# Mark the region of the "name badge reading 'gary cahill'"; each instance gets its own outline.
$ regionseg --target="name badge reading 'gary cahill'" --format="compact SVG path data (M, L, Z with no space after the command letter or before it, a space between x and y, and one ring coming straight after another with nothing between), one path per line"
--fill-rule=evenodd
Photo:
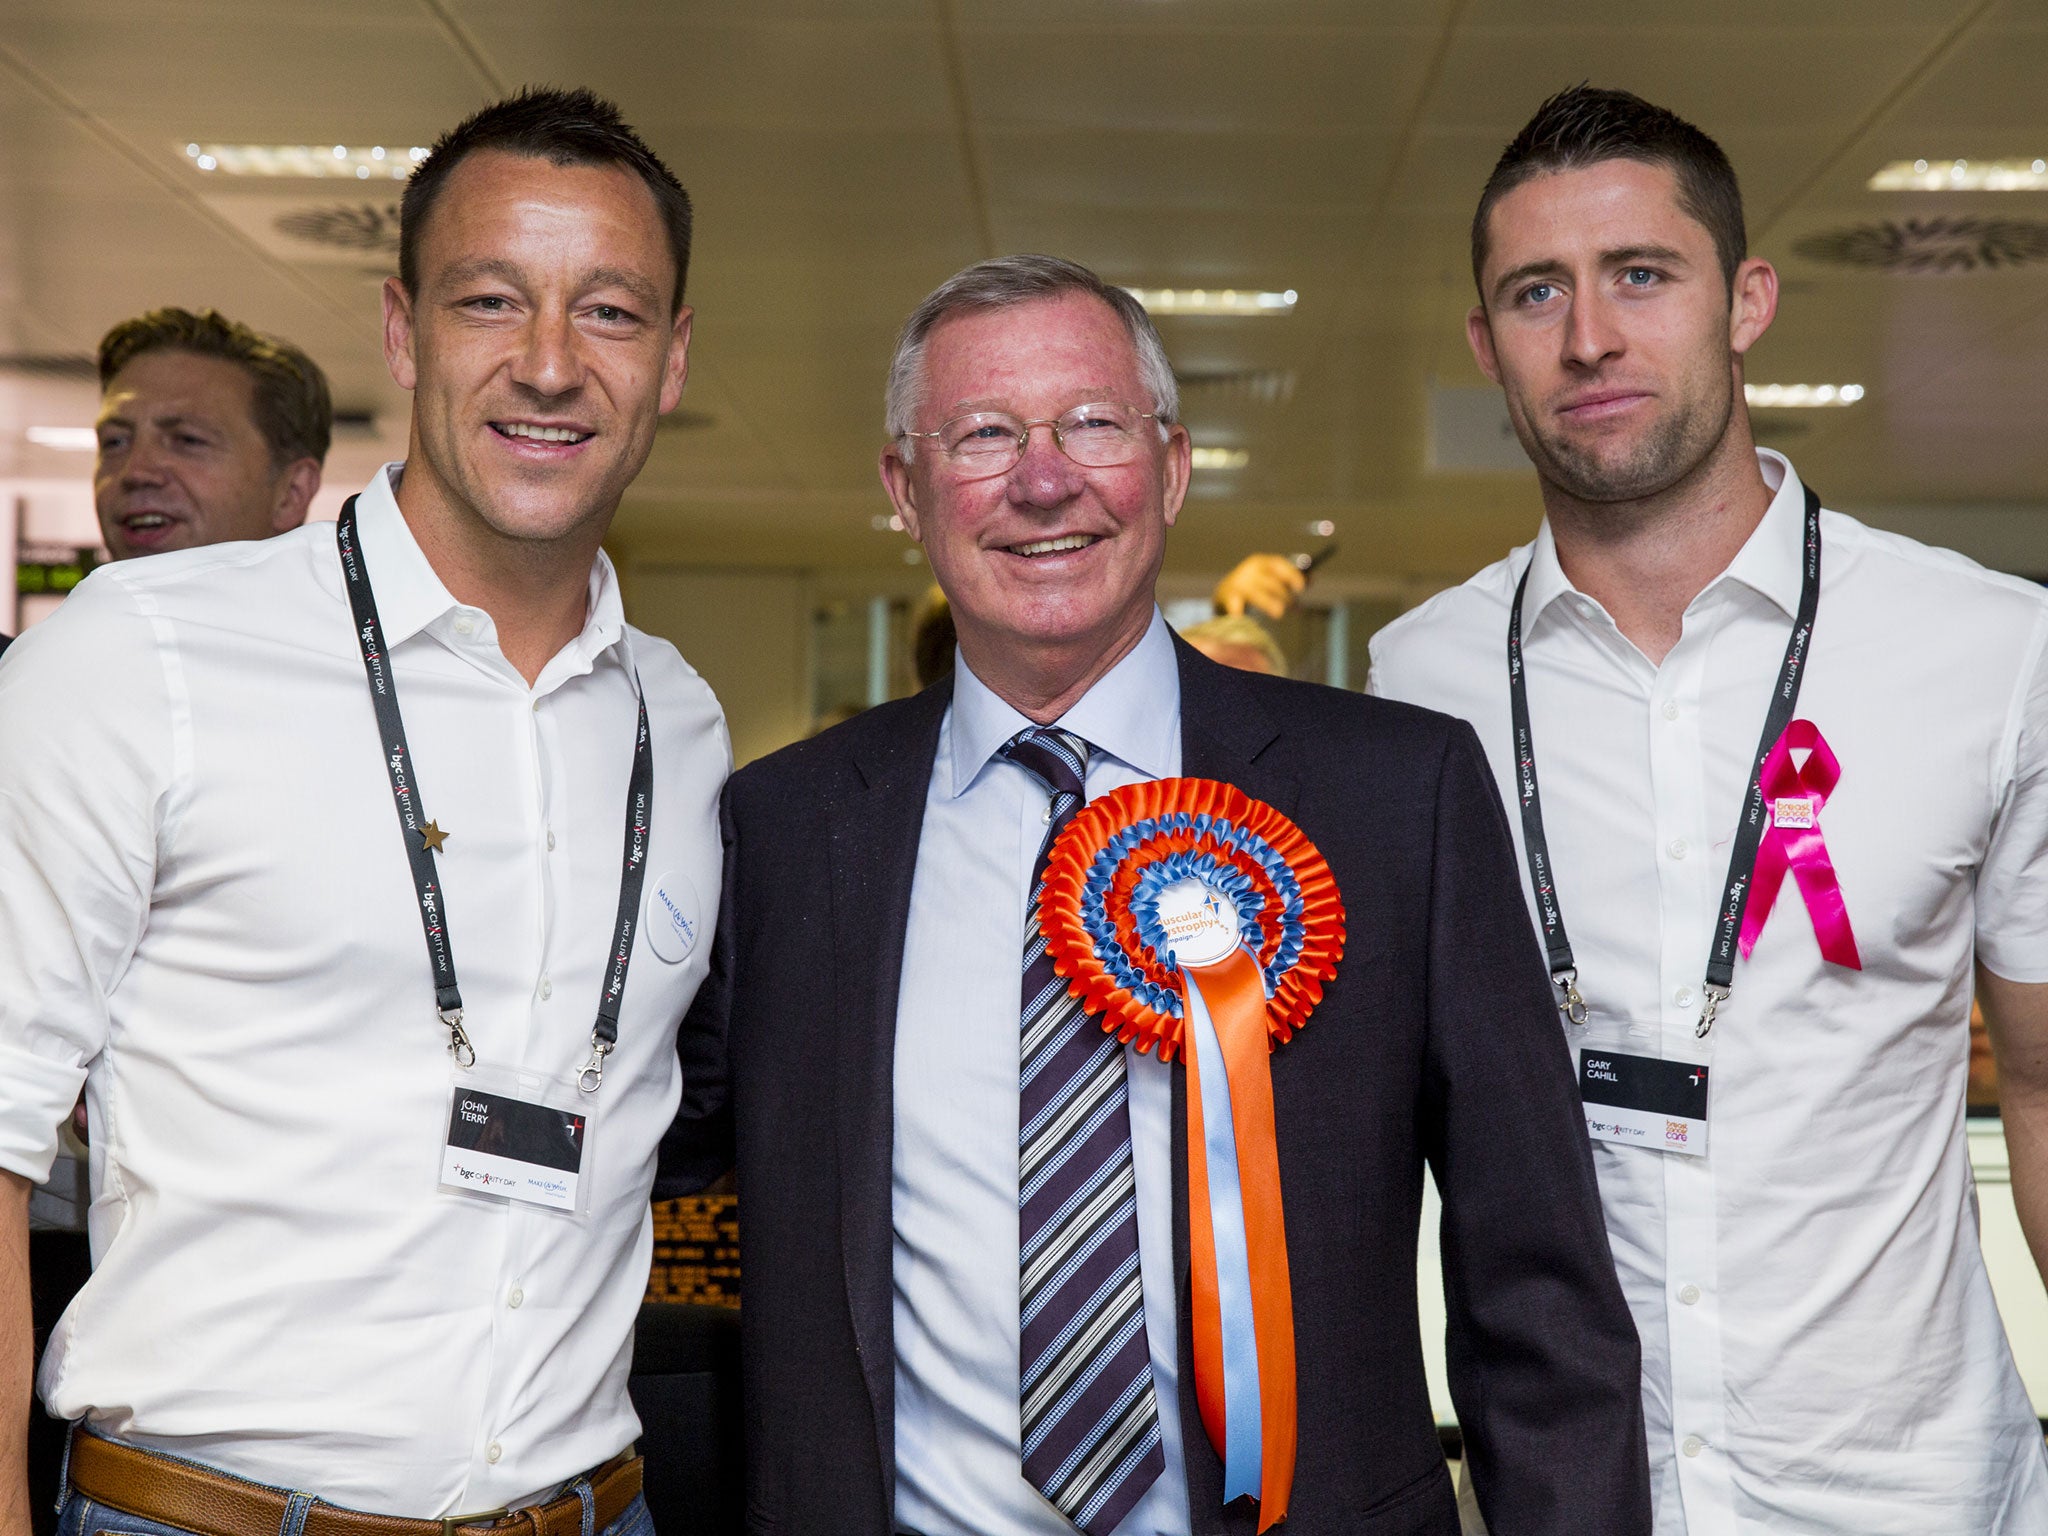
M1577 1049L1579 1088L1590 1138L1648 1150L1703 1157L1707 1153L1709 1063L1630 1054L1582 1045Z

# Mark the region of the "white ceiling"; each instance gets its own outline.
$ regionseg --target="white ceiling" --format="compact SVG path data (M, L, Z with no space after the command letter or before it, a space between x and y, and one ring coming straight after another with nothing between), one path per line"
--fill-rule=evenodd
M1483 384L1463 345L1469 211L1495 155L1545 94L1582 78L1634 89L1698 121L1728 148L1746 187L1753 250L1779 263L1787 287L1777 326L1752 356L1755 381L1863 383L1857 408L1770 416L1766 425L1834 505L2048 573L2048 265L1942 277L1860 273L1796 255L1802 236L1872 220L1961 215L2048 220L2048 194L1870 194L1864 180L1891 159L2048 155L2048 5L2039 0L1725 0L1711 12L1662 0L376 0L0 0L0 352L85 355L112 321L155 304L212 305L303 344L330 370L343 408L377 415L377 431L344 438L330 480L352 479L403 433L405 400L385 378L377 343L375 259L305 260L263 233L271 208L389 197L392 188L209 179L182 152L186 142L424 143L476 105L524 82L584 83L616 99L692 190L700 219L690 289L699 316L686 406L622 510L615 542L632 558L902 571L902 536L874 529L881 378L896 325L926 290L974 258L1024 248L1065 253L1129 285L1298 288L1301 304L1288 318L1163 320L1181 370L1288 369L1297 383L1284 405L1198 392L1188 411L1198 441L1247 448L1248 468L1204 475L1172 550L1179 568L1220 567L1251 547L1303 547L1309 521L1334 519L1345 551L1331 579L1456 577L1528 534L1537 512L1528 473L1433 473L1425 467L1429 388ZM0 392L0 475L81 474L83 464L21 442L30 408L91 414L89 385Z

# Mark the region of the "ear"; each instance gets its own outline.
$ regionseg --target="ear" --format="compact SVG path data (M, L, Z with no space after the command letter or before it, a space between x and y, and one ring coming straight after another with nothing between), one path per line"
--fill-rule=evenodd
M1496 385L1502 383L1488 315L1483 304L1475 304L1467 314L1466 323L1468 343L1481 371Z
M1192 447L1190 435L1183 425L1176 423L1170 429L1165 448L1164 482L1163 486L1164 520L1168 528L1175 524L1187 493L1191 477L1191 459Z
M381 292L383 323L383 348L388 371L400 388L409 391L415 389L417 372L413 349L413 302L398 276L385 278Z
M916 474L913 465L906 460L898 444L893 442L884 447L879 458L878 469L885 491L904 527L914 541L922 543Z
M287 467L279 481L277 498L271 512L272 532L282 533L302 525L306 519L311 501L318 490L322 479L321 461L305 456Z
M1730 318L1730 343L1732 351L1738 356L1744 355L1765 332L1773 321L1777 307L1779 280L1770 263L1760 258L1750 258L1738 266L1733 285Z
M663 415L674 410L680 402L688 370L688 350L692 332L693 309L684 304L678 308L673 324L668 354L665 362L660 401L660 410Z

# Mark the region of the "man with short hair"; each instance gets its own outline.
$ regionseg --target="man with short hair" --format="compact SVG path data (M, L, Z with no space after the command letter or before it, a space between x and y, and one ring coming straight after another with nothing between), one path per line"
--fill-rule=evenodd
M97 360L102 396L94 484L96 508L107 548L114 559L229 541L266 538L299 527L318 488L332 429L332 406L326 377L303 350L218 314L167 306L118 323L101 340Z
M714 805L731 758L717 702L672 647L627 626L602 537L686 379L689 202L675 178L610 105L582 92L536 90L481 110L443 138L407 185L400 272L383 290L386 362L414 400L407 460L383 467L335 525L105 567L7 657L0 692L0 1362L25 1365L29 1306L19 1261L24 1194L48 1166L56 1124L84 1079L92 1123L94 1274L57 1328L39 1373L45 1405L75 1424L60 1532L127 1531L136 1517L212 1536L417 1536L494 1527L560 1536L646 1532L626 1380L650 1255L653 1153L679 1094L672 1035L701 978L720 881ZM10 1381L0 1439L0 1532L22 1536L20 1384Z
M1431 713L1217 665L1172 638L1154 602L1166 535L1186 493L1191 454L1163 347L1137 301L1070 261L1020 255L969 267L930 295L907 323L890 374L883 481L949 599L959 638L953 678L752 765L733 779L724 806L729 879L712 976L680 1040L686 1096L667 1160L678 1193L719 1169L735 1124L743 1189L749 1504L765 1528L853 1536L1091 1536L1250 1532L1280 1519L1302 1536L1390 1529L1454 1536L1459 1523L1424 1383L1414 1258L1426 1160L1443 1192L1452 1381L1486 1509L1517 1536L1641 1532L1647 1525L1636 1343L1613 1277L1570 1086L1517 898L1506 827L1470 730ZM1234 996L1255 1030L1228 1093L1272 1108L1202 1165L1272 1198L1193 1204L1191 1073L1103 1033L1137 1028L1076 1003L1030 898L1056 833L1127 803L1129 790L1216 797L1246 819L1289 817L1328 863L1275 866L1270 899L1220 873L1193 918L1238 906L1225 963L1250 964L1242 933L1256 932L1264 977ZM1258 1415L1245 1397L1244 1312L1231 1313L1231 1366L1207 1355L1203 1274L1242 1278L1228 1234L1253 1229L1246 1267L1277 1259L1288 1278L1250 1304L1292 1339L1258 1338ZM1297 986L1280 934L1326 935L1341 902L1345 953L1299 1032L1267 1056L1267 984ZM1199 1098L1209 1127L1229 1117L1212 1059Z
M2037 1258L2048 1257L2048 593L1826 510L1782 455L1755 446L1744 402L1745 358L1776 312L1777 275L1746 252L1739 189L1726 157L1699 129L1628 93L1578 87L1547 101L1501 157L1474 216L1471 344L1538 472L1545 518L1534 542L1377 634L1371 688L1471 720L1518 817L1530 896L1574 1049L1613 1250L1642 1335L1652 1474L1661 1536L1980 1536L2048 1530L2048 1459L2001 1326L1979 1247L1964 1121L1973 957L1998 1046L2014 1192Z

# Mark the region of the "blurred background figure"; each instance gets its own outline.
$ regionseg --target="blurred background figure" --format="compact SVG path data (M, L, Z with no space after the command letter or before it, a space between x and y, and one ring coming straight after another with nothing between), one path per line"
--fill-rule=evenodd
M1307 585L1308 575L1296 557L1274 553L1256 553L1245 558L1219 582L1212 597L1219 616L1243 616L1250 607L1275 620L1282 618Z
M112 559L270 536L300 526L318 488L332 433L333 412L328 383L318 364L291 343L265 336L210 309L198 313L167 306L121 322L106 333L96 355L101 390L94 492L97 515Z
M1288 676L1287 659L1277 641L1258 621L1239 612L1186 627L1180 631L1182 638L1212 660L1241 670L1279 676Z

